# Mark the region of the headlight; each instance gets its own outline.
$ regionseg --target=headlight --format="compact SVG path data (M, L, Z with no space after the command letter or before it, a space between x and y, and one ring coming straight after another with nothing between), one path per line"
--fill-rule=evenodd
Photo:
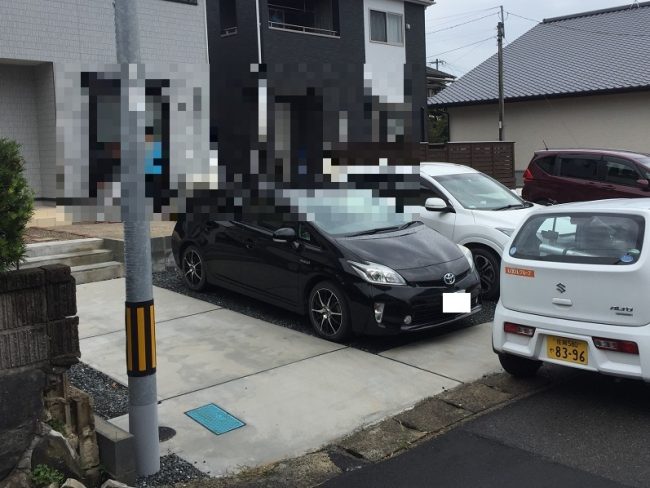
M470 271L474 270L475 266L472 254L470 250L466 247L462 245L459 244L458 246L465 256L465 257L469 263L470 267Z
M503 233L509 237L511 236L514 231L514 229L512 228L498 228L496 229Z
M368 282L373 284L401 286L406 285L406 283L402 276L392 269L386 266L369 262L364 264L351 261L347 261L359 275Z

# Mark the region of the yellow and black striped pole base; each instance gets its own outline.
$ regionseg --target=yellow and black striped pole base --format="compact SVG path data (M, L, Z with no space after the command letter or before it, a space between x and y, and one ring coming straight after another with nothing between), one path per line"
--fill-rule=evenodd
M156 373L156 346L154 300L150 300L143 302L125 302L125 315L126 335L127 341L126 345L127 369L128 376L146 376Z

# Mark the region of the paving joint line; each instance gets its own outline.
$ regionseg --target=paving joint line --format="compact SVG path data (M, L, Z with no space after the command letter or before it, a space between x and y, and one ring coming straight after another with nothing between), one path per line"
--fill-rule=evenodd
M346 349L352 349L348 346L344 346L336 349L293 361L262 370L251 373L235 378L203 387L193 390L175 395L159 400L159 404L167 401L215 387L224 385L236 381L278 369L312 359L327 355Z
M431 374L442 377L449 380L459 383L459 385L466 384L467 382L439 373L434 372L418 366L413 365L397 359L384 356L380 354L375 354L378 356L391 361L407 366L409 366L415 369Z

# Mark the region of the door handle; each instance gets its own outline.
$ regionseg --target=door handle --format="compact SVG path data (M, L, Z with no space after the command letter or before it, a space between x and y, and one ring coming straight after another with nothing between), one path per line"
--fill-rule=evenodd
M552 301L552 303L557 305L564 306L572 306L572 300L568 299L557 298L553 298Z
M245 248L250 250L251 249L254 247L254 241L250 239L249 239L245 241Z

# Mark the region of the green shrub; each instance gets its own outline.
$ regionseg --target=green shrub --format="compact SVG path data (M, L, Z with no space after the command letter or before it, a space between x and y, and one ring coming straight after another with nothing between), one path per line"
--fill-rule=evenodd
M23 173L24 169L24 160L20 152L20 145L14 141L8 139L0 138L0 271L6 270L14 265L18 265L26 253L24 238L25 228L33 213L33 193L29 186Z
M60 486L65 480L65 476L59 471L44 464L38 464L32 471L31 476L32 480L37 487L41 487L46 486L54 482L58 483Z

